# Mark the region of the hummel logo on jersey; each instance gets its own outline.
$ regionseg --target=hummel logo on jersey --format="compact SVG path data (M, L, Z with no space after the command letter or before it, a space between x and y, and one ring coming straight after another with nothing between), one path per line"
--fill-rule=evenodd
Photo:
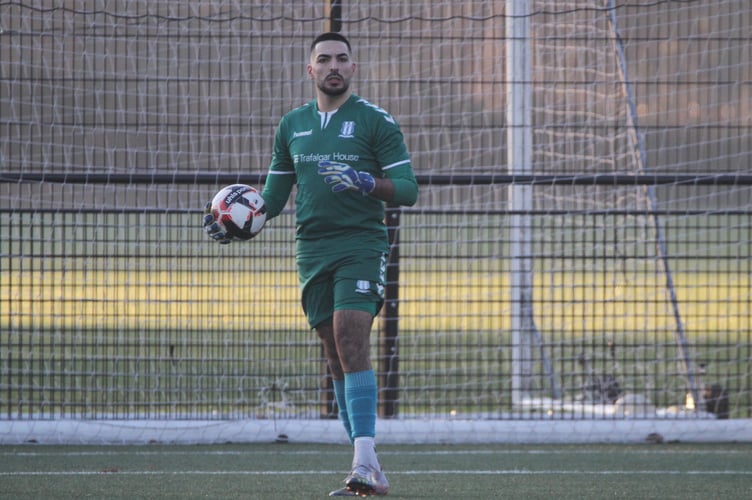
M369 293L370 291L370 282L367 280L358 280L356 283L356 290L354 290L358 293Z
M339 135L340 138L354 138L355 122L351 121L344 121L342 124Z
M313 131L312 129L310 130L299 132L294 132L293 134L293 138L308 136L312 135Z

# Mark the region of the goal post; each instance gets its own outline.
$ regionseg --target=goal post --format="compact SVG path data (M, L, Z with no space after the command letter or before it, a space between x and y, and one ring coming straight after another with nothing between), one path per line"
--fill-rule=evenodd
M514 404L520 404L531 397L533 374L533 348L540 348L542 361L551 385L551 397L558 399L560 395L551 367L542 348L542 340L535 324L533 298L533 256L531 211L533 207L533 192L530 185L522 183L510 183L508 195L511 267L510 272L510 286L511 294L510 309L513 353L512 358L512 400ZM506 0L507 57L506 62L508 79L507 90L507 169L511 176L533 175L532 105L530 36L529 31L529 1Z

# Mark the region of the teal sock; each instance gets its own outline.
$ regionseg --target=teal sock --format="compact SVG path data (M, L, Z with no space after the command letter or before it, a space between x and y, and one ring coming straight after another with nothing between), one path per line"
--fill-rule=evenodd
M353 439L347 408L347 400L345 394L345 379L340 380L333 380L334 395L338 406L338 416L345 429L351 444L353 443Z
M352 431L350 436L353 440L358 437L375 437L376 416L377 404L377 384L375 374L373 370L367 370L358 372L350 373L345 373L345 392L348 414Z

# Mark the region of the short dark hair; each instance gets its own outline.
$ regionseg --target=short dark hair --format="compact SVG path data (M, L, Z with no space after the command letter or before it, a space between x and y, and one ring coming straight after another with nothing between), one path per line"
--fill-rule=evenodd
M310 47L310 51L313 52L317 44L324 41L336 41L343 42L347 46L348 52L352 53L351 45L350 44L346 37L336 32L327 32L321 34L314 39Z

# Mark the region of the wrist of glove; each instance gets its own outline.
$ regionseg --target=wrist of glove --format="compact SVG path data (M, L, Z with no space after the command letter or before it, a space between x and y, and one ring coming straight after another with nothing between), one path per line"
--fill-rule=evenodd
M205 206L203 221L203 225L204 229L210 237L221 244L230 244L234 239L231 235L227 234L215 218L211 210L211 202L208 202Z
M357 171L345 163L335 162L324 160L319 163L318 174L324 177L324 181L331 186L332 191L336 193L348 190L358 191L364 194L370 194L375 188L375 179L370 173L362 171Z

